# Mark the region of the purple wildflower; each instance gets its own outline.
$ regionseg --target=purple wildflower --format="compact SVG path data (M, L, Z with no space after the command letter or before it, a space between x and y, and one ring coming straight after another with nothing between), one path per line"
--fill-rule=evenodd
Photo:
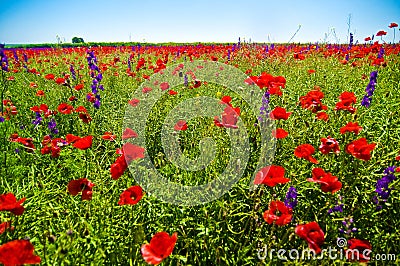
M284 203L286 206L292 208L290 209L294 209L296 206L298 202L297 201L297 191L295 187L291 186L288 190L286 194L286 197Z
M361 105L367 108L370 106L372 100L372 96L374 92L377 81L377 71L372 71L370 74L370 80L366 88L366 96L365 94L362 100Z

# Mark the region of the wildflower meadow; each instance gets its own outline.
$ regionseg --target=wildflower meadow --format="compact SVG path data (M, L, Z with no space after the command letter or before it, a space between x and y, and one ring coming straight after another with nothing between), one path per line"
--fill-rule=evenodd
M400 161L400 45L382 41L387 33L383 30L361 43L331 44L326 43L282 44L242 42L221 44L173 44L85 45L18 48L1 45L0 180L0 263L7 265L33 264L52 265L251 265L357 265L364 262L373 265L395 265L400 263L400 204L399 183ZM393 22L388 28L398 28Z

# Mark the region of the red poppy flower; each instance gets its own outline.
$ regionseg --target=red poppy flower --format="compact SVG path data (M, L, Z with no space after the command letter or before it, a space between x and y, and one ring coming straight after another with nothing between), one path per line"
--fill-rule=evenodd
M124 154L127 162L128 164L133 160L144 158L144 155L145 149L139 146L135 145L131 143L125 143L122 148Z
M177 131L181 131L181 130L183 131L187 130L188 127L185 120L180 120L175 124L174 129Z
M47 74L46 76L45 74L45 79L49 80L53 80L55 77L55 75L53 74Z
M142 244L141 249L142 257L147 263L156 265L160 263L171 254L173 250L177 240L177 235L176 231L171 237L165 232L158 232L151 239L149 244Z
M278 139L282 139L287 137L288 136L288 132L285 130L281 128L279 128L275 130L272 130L272 136Z
M227 104L231 106L231 102L232 98L229 96L223 96L221 99L220 103L225 104Z
M295 53L293 56L295 59L300 60L304 60L305 58L305 56L304 55L299 53Z
M197 88L201 86L202 82L198 80L195 80L194 83L193 88Z
M140 201L143 196L143 192L141 187L139 186L132 186L121 193L120 198L118 202L119 205L134 205Z
M105 132L103 136L102 137L103 140L107 140L112 141L116 140L116 135L115 135L110 132Z
M153 88L148 87L144 87L142 90L143 93L147 93L153 90L151 89Z
M80 113L87 113L87 109L83 106L80 106L76 108L75 111L75 112Z
M346 152L352 155L356 158L366 161L370 160L371 156L371 151L375 149L376 144L374 143L368 144L366 138L361 138L353 141L346 146Z
M269 209L268 210L264 212L263 217L265 221L269 224L271 224L275 222L275 224L279 226L283 226L289 223L292 219L292 210L291 208L286 206L283 202L279 201L271 201L269 205Z
M79 91L83 89L84 88L84 84L80 83L82 84L78 84L73 88L77 91Z
M301 225L296 226L295 231L296 234L301 238L307 241L308 243L309 248L314 250L317 254L321 252L321 247L324 242L325 238L324 237L324 233L320 227L317 222L314 221L309 223Z
M387 34L388 33L383 30L381 30L377 32L376 35L376 36L380 37L378 36L383 36Z
M338 179L336 176L334 176L330 173L325 172L322 168L314 168L312 171L312 178L308 178L307 181L321 184L321 190L326 193L330 192L332 194L338 191L342 188L342 184Z
M60 113L65 114L71 114L74 110L73 106L69 105L66 103L63 103L59 104L59 105L57 109Z
M169 85L168 82L162 82L160 85L161 90L164 91L168 89L169 89Z
M370 41L371 39L371 37L367 37L363 40L366 41Z
M319 86L317 89L309 91L305 96L301 96L299 100L303 109L308 109L312 111L314 113L318 112L322 110L327 110L327 106L326 106L322 104L322 100L324 97L324 93L320 91L320 90Z
M335 139L329 136L326 138L321 138L321 145L319 146L319 150L325 155L332 151L336 154L339 154L340 150L338 141Z
M111 176L113 180L116 180L123 175L128 166L124 155L120 155L116 160L111 166L110 170Z
M70 144L71 144L79 140L80 139L82 139L78 136L76 136L72 134L67 134L66 137L66 141Z
M45 94L43 90L38 90L36 94L36 96L41 97L45 96Z
M325 112L319 112L316 114L316 118L319 120L321 120L328 121L329 119L329 115Z
M7 229L10 231L14 230L14 226L11 226L11 222L10 221L8 222L4 222L0 224L0 235L4 233Z
M350 239L349 241L348 239L348 247L351 251L346 250L346 255L348 260L353 261L363 262L367 262L371 259L369 258L371 257L365 256L364 251L367 250L371 250L372 252L372 247L369 241L367 240L354 239Z
M168 91L169 95L176 95L179 93L173 90L170 90Z
M279 119L287 120L288 118L292 113L293 112L286 112L286 109L278 106L279 107L275 107L270 113L270 117L275 120L281 120Z
M67 81L65 79L60 77L61 78L58 78L55 80L57 84L59 84L60 85L65 83Z
M92 119L90 115L86 113L81 113L80 112L79 117L82 121L82 122L87 124L91 122Z
M298 146L297 146L294 152L294 155L299 158L303 158L315 164L318 164L318 162L313 156L312 158L312 154L314 154L315 150L313 146L309 144L302 144Z
M286 183L290 181L290 179L284 177L285 170L282 166L270 165L272 166L267 166L263 168L257 173L255 177L254 184L258 185L259 184L265 184L268 186L272 187L278 184L282 184Z
M128 102L132 107L135 107L139 104L140 100L138 99L133 99Z
M92 145L93 136L89 136L91 135L84 137L77 140L73 143L73 147L83 150L85 150L91 147Z
M314 69L309 69L308 72L308 74L312 74L316 72Z
M25 200L27 198L22 198L21 200L17 201L17 200L13 193L6 193L8 194L4 194L0 195L0 211L9 211L15 215L20 216L18 215L22 215L24 211L24 207L21 205Z
M135 131L130 128L126 128L123 133L122 138L123 140L131 138L137 138L138 136L138 135Z
M340 128L340 132L341 134L345 134L347 132L352 132L357 135L358 135L362 128L357 122L349 122L344 126Z
M37 88L38 87L36 83L32 82L30 82L30 87L33 88Z
M68 191L72 196L76 196L78 193L82 192L81 199L84 200L91 200L92 198L92 189L95 185L87 179L85 178L81 178L79 179L70 181L67 187Z
M339 95L339 100L344 104L342 105L348 106L356 103L356 98L354 93L352 92L344 91L346 92L341 93L340 97Z
M398 24L393 22L389 25L389 28L393 28L398 27Z
M38 256L33 254L34 250L34 246L27 240L14 240L4 244L0 246L0 262L6 266L16 265L29 264L38 264L41 262L41 258Z

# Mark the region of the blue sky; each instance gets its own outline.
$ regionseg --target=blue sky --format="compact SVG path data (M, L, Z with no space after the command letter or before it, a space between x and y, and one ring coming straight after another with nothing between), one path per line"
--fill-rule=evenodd
M301 24L300 30L292 41L299 42L322 42L326 33L330 33L326 40L330 42L347 42L348 17L351 13L350 31L355 34L355 39L360 41L380 30L387 31L386 41L393 41L393 30L387 27L392 22L400 23L400 0L373 0L289 1L251 0L247 1L189 0L184 1L178 0L163 1L159 0L107 0L70 1L48 0L28 0L22 1L14 0L0 0L0 43L55 43L57 35L67 42L71 42L73 36L81 37L86 41L107 41L186 42L236 42L238 38L260 42L288 42ZM399 41L400 33L397 28L396 40ZM336 37L332 34L334 29Z

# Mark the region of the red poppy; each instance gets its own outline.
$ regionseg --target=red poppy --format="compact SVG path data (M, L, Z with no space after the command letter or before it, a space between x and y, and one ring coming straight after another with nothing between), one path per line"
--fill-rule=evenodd
M389 25L389 28L393 28L398 27L398 24L393 22Z
M122 148L123 152L124 155L128 164L133 160L144 158L144 154L145 150L143 147L138 146L131 143L125 143Z
M79 140L80 139L82 139L78 136L76 136L72 134L67 134L66 137L66 141L70 144L71 144Z
M79 117L82 121L82 122L87 124L91 122L92 119L90 115L86 113L81 113L80 112Z
M299 53L295 53L293 56L295 59L300 60L304 60L305 58L305 56L304 55Z
M74 101L77 101L79 99L77 97L73 95L74 96L71 96L67 99L72 102Z
M169 85L168 82L162 82L160 85L161 90L164 91L168 89L169 89Z
M60 113L65 114L71 114L74 110L73 106L69 105L66 103L63 103L59 104L59 105L57 109Z
M383 30L381 30L377 32L376 35L376 36L380 37L378 36L383 36L387 34L387 32Z
M278 139L282 139L287 137L288 136L288 132L285 130L281 128L279 128L275 130L272 130L272 136Z
M81 178L76 180L71 180L68 184L67 188L69 193L73 196L75 196L79 193L82 192L81 199L84 200L91 200L92 198L92 189L95 185L87 179L85 178Z
M36 83L32 82L30 82L30 87L33 88L37 88L38 87Z
M135 107L139 104L140 100L138 99L133 99L128 102L132 107Z
M371 39L371 37L367 37L363 40L366 41L370 41Z
M126 128L123 133L122 138L123 140L131 138L137 138L138 136L138 135L135 131L130 128Z
M111 175L112 179L116 180L123 175L128 166L124 155L122 155L118 157L115 162L111 165L110 170Z
M53 80L55 77L55 75L53 74L47 74L46 76L45 74L45 79L49 80Z
M79 91L83 89L84 88L84 84L80 83L82 84L78 84L73 88L77 91Z
M6 193L8 194L4 194L0 195L0 211L9 211L15 215L20 216L18 215L22 215L24 211L24 207L21 205L25 200L27 198L22 198L21 200L17 201L17 200L13 193Z
M352 132L357 135L358 135L362 128L357 122L349 122L344 126L340 128L340 132L341 134L345 134L347 132Z
M361 138L353 141L346 146L346 152L352 155L356 158L366 161L370 160L371 156L371 151L376 147L375 143L368 144L366 138Z
M281 120L279 119L287 120L288 118L292 113L293 112L286 112L286 109L278 106L279 107L275 107L270 113L270 117L275 120Z
M83 106L80 106L76 108L75 111L75 112L80 113L87 113L87 109Z
M307 181L321 184L321 190L326 193L330 192L332 194L338 191L342 188L342 184L338 179L336 176L334 176L330 173L325 172L322 168L314 168L312 171L312 178L308 178Z
M271 224L275 222L275 224L279 226L283 226L289 223L292 219L292 210L291 208L286 206L283 202L279 201L271 201L269 205L269 209L268 210L264 212L263 217L265 221L269 224Z
M308 72L308 74L312 74L316 72L314 69L309 69Z
M140 201L143 196L143 191L141 187L139 186L132 186L121 193L120 198L118 202L119 205L134 205Z
M324 242L325 238L324 237L324 233L320 227L317 222L314 221L309 223L301 225L296 226L295 231L296 234L301 238L307 241L310 249L314 250L317 254L321 252L321 247Z
M193 88L197 88L201 86L202 82L198 80L194 80L194 83Z
M115 135L110 132L105 132L103 136L102 135L102 139L112 141L116 140L116 135Z
M302 144L298 146L297 146L294 152L294 155L299 158L303 158L315 164L318 164L318 162L313 156L312 158L312 154L314 154L315 150L313 146L309 144Z
M372 247L369 241L367 240L354 239L350 239L349 241L348 239L348 246L349 250L346 250L346 256L348 260L353 261L363 262L367 262L371 259L367 255L371 253L365 254L365 250L369 250L372 251Z
M231 102L232 98L229 96L224 96L221 98L221 102L219 103L227 104L231 106Z
M181 130L183 131L187 130L188 127L185 120L180 120L175 124L174 129L177 131L181 131Z
M290 179L284 177L285 170L282 166L270 165L272 166L267 166L263 168L256 174L254 182L255 185L261 184L265 184L268 186L272 187L278 184L284 184L290 181Z
M59 84L60 85L65 83L67 81L65 79L60 77L61 78L58 78L55 80L57 84Z
M30 242L29 240L14 240L4 244L0 246L0 262L6 266L16 265L29 264L38 264L41 262L41 258L38 256L33 254L34 250L34 246Z
M176 95L179 93L173 90L170 90L168 91L169 95Z
M38 90L36 94L36 96L41 97L45 96L45 94L43 90Z
M356 98L354 93L352 92L344 91L339 97L339 101L336 105L334 109L335 111L342 110L346 110L350 112L351 113L353 113L357 110L351 105L356 103Z
M11 221L7 222L4 222L0 224L0 235L4 233L7 229L10 231L14 230L14 226L11 226Z
M77 140L73 143L73 147L83 150L85 150L91 147L92 145L93 136L89 136L91 135L84 137Z
M142 257L147 263L156 265L160 263L171 254L173 250L177 240L177 235L176 231L172 236L165 232L158 232L151 239L149 244L142 244L141 249Z
M324 93L320 91L320 90L319 86L317 89L309 91L305 96L301 96L299 100L303 109L308 109L315 113L322 110L327 110L327 106L326 106L322 104L322 100L324 97Z
M324 155L327 154L332 151L336 154L339 154L340 150L338 141L335 139L329 136L326 138L321 138L321 144L319 147L319 149Z
M142 90L143 93L147 93L153 90L151 89L153 88L148 87L144 87Z
M321 120L328 121L329 119L329 115L325 112L319 112L316 114L316 118L319 120Z

